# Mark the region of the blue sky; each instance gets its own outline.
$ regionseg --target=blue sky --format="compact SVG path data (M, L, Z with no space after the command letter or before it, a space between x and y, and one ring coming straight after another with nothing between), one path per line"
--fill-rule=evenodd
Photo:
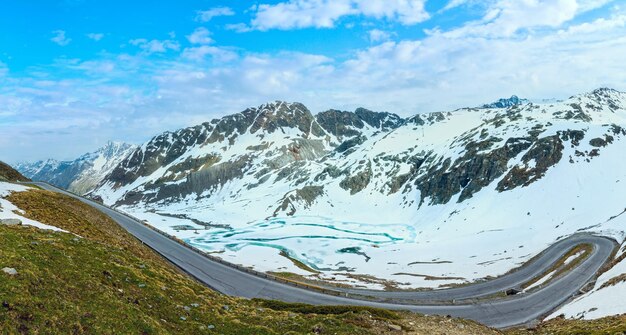
M301 101L315 113L330 108L353 109L359 106L406 115L472 106L515 94L533 99L562 98L603 86L626 90L626 74L622 60L626 58L626 2L614 0L360 0L196 1L4 0L0 5L0 133L0 159L11 162L49 158L70 159L114 139L138 144L163 131L193 125L272 100Z

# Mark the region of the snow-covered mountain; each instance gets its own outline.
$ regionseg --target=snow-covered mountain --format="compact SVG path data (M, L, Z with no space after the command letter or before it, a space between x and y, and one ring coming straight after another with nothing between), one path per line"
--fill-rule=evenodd
M332 110L314 114L300 103L274 102L185 129L164 133L125 154L98 183L89 194L143 219L155 227L226 260L263 271L296 273L305 277L374 288L393 287L399 288L436 287L459 284L501 274L519 265L564 236L579 232L592 232L610 236L624 244L626 188L622 185L626 179L626 94L610 89L599 89L564 100L536 104L521 100L505 107L466 108L444 113L419 114L408 118L358 108L355 112ZM623 286L602 286L605 282L618 284L624 262L617 262L613 270L605 273L589 297L563 309L567 316L582 312L577 306L595 306L596 299ZM309 270L295 264L305 264Z
M483 105L482 108L503 108L512 107L517 105L521 105L529 103L530 102L526 99L522 99L515 95L513 95L509 98L502 98L495 102Z
M22 163L17 165L16 169L29 178L33 180L45 181L79 194L84 194L94 189L95 186L102 181L104 177L132 151L135 147L126 143L114 142L108 142L106 145L93 152L83 155L72 161L58 161L50 159L33 163Z
M537 104L525 101L505 107L466 108L444 113L421 114L404 119L396 115L359 109L354 112L331 110L314 115L300 103L273 102L190 128L162 134L135 149L91 192L106 202L143 219L190 244L224 258L262 271L291 272L310 277L372 287L433 287L462 283L501 274L522 263L560 238L579 231L600 232L622 241L626 227L625 203L626 157L626 94L610 89L600 89L562 101ZM293 265L292 259L308 265L310 272Z

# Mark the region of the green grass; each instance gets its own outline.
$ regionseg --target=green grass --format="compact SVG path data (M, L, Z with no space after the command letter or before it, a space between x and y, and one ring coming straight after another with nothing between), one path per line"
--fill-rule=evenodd
M305 314L334 315L366 312L371 315L383 319L393 320L400 319L397 313L387 310L364 306L316 306L300 303L289 303L273 300L253 299L253 301L257 302L265 307L277 310L295 312Z
M532 329L519 329L507 331L506 334L513 335L600 335L626 334L626 315L608 317L595 320L569 320L558 318L545 322Z

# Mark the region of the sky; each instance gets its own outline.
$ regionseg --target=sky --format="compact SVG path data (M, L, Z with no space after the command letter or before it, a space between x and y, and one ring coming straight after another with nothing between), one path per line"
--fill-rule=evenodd
M0 5L0 160L12 163L50 158L71 159L113 140L139 144L164 131L190 126L276 100L303 102L314 114L331 108L353 111L357 107L393 112L403 116L475 106L515 94L530 99L560 99L606 86L626 92L626 0L277 0L244 1L232 0L141 1L97 0L1 0Z

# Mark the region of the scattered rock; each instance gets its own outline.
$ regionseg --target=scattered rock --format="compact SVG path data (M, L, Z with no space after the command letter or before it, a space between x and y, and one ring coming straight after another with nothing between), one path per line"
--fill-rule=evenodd
M223 305L222 308L223 310L228 311L230 310L230 306L228 305Z
M13 268L6 267L2 269L3 272L9 275L13 276L18 274L17 270Z
M323 325L316 325L312 328L312 332L315 334L322 334L324 330L325 329L321 326Z
M395 331L402 331L402 327L398 325L390 324L388 326L390 330Z
M207 329L215 329L215 326L211 324L207 326Z
M11 218L9 219L0 219L0 224L7 225L22 225L22 221L19 219Z

